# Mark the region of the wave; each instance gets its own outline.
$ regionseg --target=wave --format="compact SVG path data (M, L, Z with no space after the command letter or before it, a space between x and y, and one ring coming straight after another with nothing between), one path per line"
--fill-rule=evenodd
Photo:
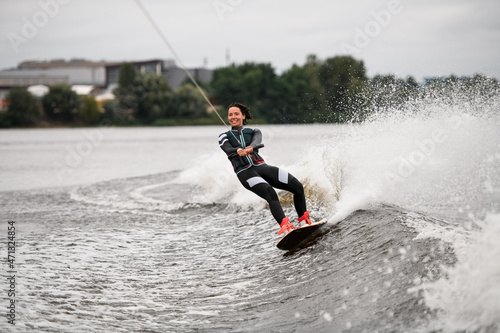
M458 261L436 282L422 286L427 307L438 310L442 320L436 327L446 331L476 329L500 325L498 302L500 292L498 255L500 248L498 241L498 211L500 199L500 101L498 94L484 98L460 92L442 99L432 96L409 102L405 107L398 109L377 109L364 123L333 127L331 135L316 138L316 143L302 148L306 152L300 160L284 167L306 184L308 204L319 217L328 215L331 225L340 223L359 210L373 209L384 203L418 215L409 225L418 231L420 239L439 239L453 245ZM221 152L208 154L202 163L181 173L177 181L198 184L200 190L196 198L201 202L226 202L243 209L262 208L262 200L240 186ZM442 227L435 221L445 221L446 227Z
M70 192L70 198L75 201L104 208L118 210L138 210L152 212L156 211L160 214L166 213L185 208L189 206L187 195L183 197L182 193L186 191L185 186L180 187L172 182L178 172L168 172L153 175L134 177L104 181L89 185L75 187Z
M462 95L446 103L432 99L419 101L402 110L388 110L373 116L361 126L352 126L352 136L342 143L343 169L348 170L335 211L329 219L335 222L342 220L352 212L379 202L389 203L421 214L411 226L420 233L418 238L445 240L451 244L457 256L457 263L446 269L438 281L422 285L427 306L438 311L439 319L435 321L435 329L451 332L462 330L493 330L500 328L500 312L498 300L500 293L500 263L495 259L500 250L497 213L500 200L500 124L498 96L487 103L483 100L469 100ZM444 229L436 223L436 217L448 224Z
M457 261L456 265L446 268L444 276L436 281L423 284L420 289L424 291L426 304L432 309L438 310L440 314L439 322L434 324L437 329L441 329L447 332L466 331L494 331L500 329L500 267L498 260L500 253L498 242L500 235L500 214L489 214L481 223L481 232L471 234L469 240L458 247L456 242Z
M317 266L313 278L325 285L321 299L326 299L337 312L325 311L321 314L323 322L336 322L335 316L362 304L367 304L365 310L377 313L383 298L393 299L384 303L387 310L384 319L387 325L396 318L408 318L417 313L419 320L431 322L431 330L455 331L460 330L493 330L500 327L498 300L500 296L500 264L497 259L500 254L498 205L500 201L500 123L498 98L485 103L461 98L445 102L430 98L410 103L402 110L379 110L361 124L332 126L330 135L318 136L313 144L306 144L299 148L301 158L289 165L276 165L285 168L304 183L309 207L315 220L327 216L329 224L326 232L310 250L304 250L300 256L331 254L323 263L329 267L325 276ZM265 202L241 186L223 153L215 146L213 151L199 157L192 167L182 171L100 183L74 189L70 196L77 201L118 210L123 209L152 214L175 214L192 208L210 211L214 206L219 211L251 217L248 213L265 209ZM332 277L341 281L351 281L339 285L350 305L344 308L330 281ZM353 315L350 321L339 323L343 329L357 326L353 321L361 319ZM292 211L287 193L279 191L286 210ZM312 297L310 307L318 308L318 298ZM298 310L296 318L305 315ZM408 291L412 292L410 296L402 296ZM404 319L398 325L404 328Z

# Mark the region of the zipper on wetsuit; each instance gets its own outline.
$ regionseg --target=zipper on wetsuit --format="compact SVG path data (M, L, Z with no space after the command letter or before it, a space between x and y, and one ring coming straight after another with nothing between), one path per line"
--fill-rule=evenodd
M238 130L243 148L244 150L246 147L246 143L244 139L243 133L242 132L243 128L240 130ZM250 164L250 165L255 166L251 158L247 155L244 157L246 157Z

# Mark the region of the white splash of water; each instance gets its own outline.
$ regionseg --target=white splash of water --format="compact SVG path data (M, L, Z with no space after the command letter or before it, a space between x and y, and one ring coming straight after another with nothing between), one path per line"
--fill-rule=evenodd
M477 222L482 225L482 230L474 234L470 242L457 251L457 262L455 266L447 269L445 275L437 281L423 285L425 299L427 306L440 311L438 327L446 332L467 331L475 331L496 325L496 329L500 329L500 248L498 240L500 239L500 215L491 214L482 222Z

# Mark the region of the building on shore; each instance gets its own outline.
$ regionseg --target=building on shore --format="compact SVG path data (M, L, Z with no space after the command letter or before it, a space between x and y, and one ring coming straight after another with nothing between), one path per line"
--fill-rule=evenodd
M84 91L81 86L89 86L88 90L96 97L100 94L111 96L113 90L117 87L120 67L125 62L89 61L83 59L61 60L57 59L49 61L25 61L19 64L17 68L0 70L0 100L4 100L9 90L14 87L47 86L64 83L73 86L79 86L78 91ZM151 73L164 76L171 88L175 90L189 77L183 69L177 66L174 60L153 59L144 61L130 61L139 73ZM209 82L212 78L212 70L204 68L189 68L189 72L198 82L203 83Z
M188 78L188 76L184 69L177 66L174 60L166 60L156 59L154 60L131 62L130 63L134 65L137 71L144 74L150 73L164 76L167 82L172 89L175 90ZM118 83L119 71L122 63L118 63L114 64L110 64L106 66L106 85L107 87L119 84ZM210 82L212 78L212 72L214 71L204 68L194 68L188 69L189 73L199 82L204 83Z

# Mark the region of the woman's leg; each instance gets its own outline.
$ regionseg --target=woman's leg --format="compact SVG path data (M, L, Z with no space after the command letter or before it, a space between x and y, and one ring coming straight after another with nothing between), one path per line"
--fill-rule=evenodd
M275 190L273 188L257 171L255 166L241 172L237 175L242 185L247 189L253 192L268 202L271 212L276 221L281 224L285 216L277 195Z
M303 185L292 175L285 170L274 166L266 165L262 165L255 168L259 175L260 175L273 187L288 191L293 193L294 206L299 217L303 216L306 211L306 203Z

